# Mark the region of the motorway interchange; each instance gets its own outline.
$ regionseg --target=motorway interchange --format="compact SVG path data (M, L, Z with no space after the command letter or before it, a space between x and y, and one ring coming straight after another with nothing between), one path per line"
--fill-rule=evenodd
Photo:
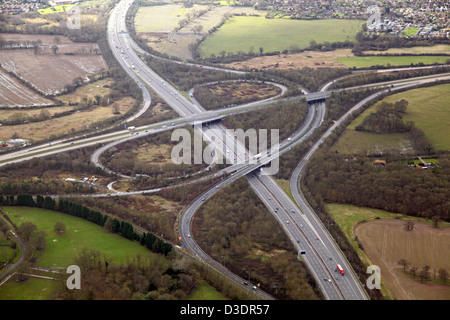
M179 220L179 235L186 247L178 250L188 250L199 259L226 275L229 279L263 299L274 299L270 295L247 284L245 280L230 272L222 265L210 258L197 244L191 235L191 224L194 214L206 199L225 186L240 177L247 176L250 185L278 221L301 255L311 273L314 277L326 299L337 300L368 300L368 295L344 255L305 199L299 187L300 178L305 166L326 138L354 112L370 101L389 91L393 92L437 80L446 80L450 78L449 74L438 75L370 85L374 87L390 87L368 97L353 107L321 136L295 169L290 180L290 186L295 202L288 196L271 176L264 174L264 165L277 160L280 155L306 140L323 122L325 115L325 104L321 99L331 93L327 89L335 80L323 86L319 93L304 93L309 102L307 116L300 128L290 136L289 141L281 141L282 147L269 155L264 153L257 163L245 163L247 150L232 137L228 137L226 129L222 124L213 123L200 126L204 139L212 142L217 150L232 150L231 154L223 152L224 156L237 163L228 168L228 172L233 172L214 187L198 197L183 212ZM108 24L108 41L116 59L143 91L143 108L127 121L132 121L144 113L151 105L151 96L147 86L157 92L180 117L176 119L137 128L136 133L132 135L126 130L104 134L100 133L88 138L82 137L67 140L58 140L45 145L36 146L0 156L0 165L17 162L101 143L105 144L90 157L96 165L101 167L98 158L101 153L114 145L144 136L198 122L207 122L221 116L268 106L276 99L267 100L219 111L207 111L197 102L188 100L164 79L149 68L136 53L145 54L127 34L125 24L125 15L134 0L121 0L112 11ZM121 196L154 192L158 190L148 190L131 193L110 193L94 196ZM344 267L345 275L340 275L336 269L337 263ZM221 132L212 139L211 132ZM243 73L240 71L228 70L228 72ZM283 99L298 99L301 97L291 97Z

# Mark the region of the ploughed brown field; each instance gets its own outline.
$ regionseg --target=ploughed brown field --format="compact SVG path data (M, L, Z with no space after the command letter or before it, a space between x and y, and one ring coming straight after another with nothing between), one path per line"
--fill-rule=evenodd
M93 43L73 43L67 37L59 36L59 43L55 43L55 36L43 35L1 34L2 38L7 41L34 41L41 40L42 44L37 55L34 49L22 49L0 50L0 65L6 70L14 73L32 85L45 94L54 94L59 92L68 84L72 84L73 80L78 77L84 78L88 75L93 74L108 67L105 61L101 55L97 44ZM59 47L56 56L52 49L53 44Z
M380 267L382 281L391 292L395 299L404 300L418 299L423 300L450 300L450 285L448 281L446 285L438 284L434 281L434 270L436 270L436 278L439 279L438 272L439 268L445 268L449 273L450 269L450 228L435 228L428 224L415 221L415 228L411 231L404 230L405 220L391 219L379 219L358 225L355 229L355 234L362 244L366 253L372 262ZM398 262L402 258L411 263L408 269L413 266L417 267L419 273L425 265L430 266L430 280L422 283L417 274L415 278L411 275L404 272L402 267Z
M6 107L10 106L13 107L17 107L38 106L51 105L54 103L52 101L43 97L29 88L22 84L16 79L10 75L6 72L0 69L0 107Z

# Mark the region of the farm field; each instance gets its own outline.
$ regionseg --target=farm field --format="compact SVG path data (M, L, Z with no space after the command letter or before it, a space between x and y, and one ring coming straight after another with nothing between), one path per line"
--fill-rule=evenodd
M225 14L239 13L252 14L262 14L261 12L248 7L214 6L204 14L190 21L180 29L175 32L179 22L185 19L194 12L208 9L208 6L197 5L191 8L185 8L179 4L170 4L168 5L145 7L139 8L135 20L135 26L138 36L146 40L147 44L155 50L164 53L184 59L192 59L192 53L189 49L189 45L195 42L215 26L219 25ZM198 26L202 27L202 32L195 32L194 28Z
M144 7L140 7L136 15L135 26L137 32L170 32L177 27L178 23L183 19L186 18L187 13L197 10L203 10L207 8L207 6L195 6L191 8L184 8L182 4L171 4L167 5Z
M404 121L414 121L415 125L423 131L428 139L436 150L450 150L449 132L450 90L450 84L443 84L429 87L414 89L388 96L382 100L391 103L404 99L409 102L408 106L407 113L404 117ZM378 149L386 151L390 149L397 149L406 152L411 149L407 133L385 134L380 134L356 131L355 127L360 124L371 113L375 112L381 100L366 110L351 122L339 139L332 148L342 153L370 153Z
M295 45L299 48L307 48L312 40L318 43L344 41L348 40L353 41L357 32L361 29L363 22L358 20L316 20L312 21L280 19L266 19L262 17L234 16L216 31L205 39L199 47L199 52L202 57L208 57L212 54L219 55L221 51L237 53L240 49L244 52L248 52L253 48L254 52L258 52L261 46L264 52L282 51L289 48L290 46Z
M0 107L19 107L38 106L51 105L54 103L52 101L43 97L19 82L14 78L7 73L0 69Z
M338 49L333 51L319 52L321 51L307 51L299 53L285 54L280 54L272 56L264 56L256 57L243 61L229 63L224 65L225 67L239 69L258 69L262 70L267 69L297 69L305 67L316 69L319 68L346 68L345 65L337 61L336 57L352 57L354 56L350 49Z
M353 129L346 128L336 143L331 148L332 151L337 151L342 154L355 154L368 155L392 152L400 152L404 154L413 153L413 149L407 133L380 134L376 133L357 131Z
M430 87L414 89L388 96L382 100L391 103L404 99L409 102L408 107L407 114L403 117L404 121L414 121L415 125L424 132L426 136L436 150L450 150L449 116L450 106L450 83ZM375 112L377 107L381 102L381 100L366 110L350 123L339 139L331 149L337 150L341 153L354 154L352 153L369 154L380 150L385 152L390 150L395 149L405 152L413 151L407 133L400 133L384 134L356 131L355 127L359 125L369 114Z
M100 251L102 255L109 257L113 263L125 263L128 258L132 258L139 254L143 256L155 255L139 244L126 239L117 234L113 234L109 233L100 226L77 217L46 209L23 207L3 207L4 211L13 222L18 226L25 221L35 224L39 230L43 230L47 233L46 240L46 248L42 253L37 264L39 267L65 267L74 263L74 259L76 258L83 248L94 248ZM13 276L10 280L0 287L0 300L7 300L11 299L24 300L32 300L53 299L49 294L52 289L56 287L57 282L41 279L31 278L25 282L17 283ZM59 235L54 231L53 226L56 221L60 221L64 223L66 227L66 233Z
M422 218L408 216L371 208L358 207L353 205L337 204L327 204L326 209L335 221L343 231L345 235L356 251L362 262L368 265L374 264L382 267L373 252L367 250L371 244L379 246L379 239L375 239L371 238L369 246L363 244L363 250L359 248L358 243L354 240L357 235L359 242L370 241L362 237L366 240L361 239L361 228L368 230L376 229L373 225L378 223L394 227L396 231L390 230L390 236L400 238L407 232L403 230L403 225L406 219L415 221L416 225L421 230L426 230L425 234L421 232L413 234L415 230L405 235L411 238L417 246L421 243L428 244L427 239L432 235L436 237L434 243L445 244L450 234L450 224L441 222L439 229L433 228L430 222ZM420 290L420 286L424 290L432 291L428 286L410 278L401 270L397 263L402 256L411 262L415 261L401 254L408 251L401 247L404 243L388 237L388 242L389 246L383 248L379 248L378 255L384 250L388 250L397 251L389 255L395 270L396 278L389 276L390 271L381 269L382 285L382 290L387 298L392 299L401 299L401 292L399 296L397 280L404 286L416 287ZM437 286L440 292L437 296L442 298L442 290L450 294L449 287ZM439 255L439 249L436 247L428 248L433 250L435 255ZM450 261L444 257L439 261L448 265ZM424 265L418 260L416 267L420 268ZM420 253L428 249L423 249L419 252L417 250L413 253ZM444 238L439 236L445 234ZM416 296L415 299L421 299ZM436 230L437 234L433 234Z
M11 126L0 126L0 140L4 141L11 139L16 132L21 139L31 140L36 142L51 139L52 136L57 136L82 130L91 125L97 122L120 116L113 115L114 110L112 106L101 106L74 113L68 116L37 122ZM119 106L120 113L123 114L130 110L134 103L134 99L127 97L119 100L115 103Z
M37 141L48 140L52 135L56 136L82 130L89 126L97 122L119 117L129 111L134 104L135 100L129 97L122 98L107 106L94 106L90 108L77 111L78 106L75 104L82 104L84 98L87 101L94 101L97 95L101 99L108 96L112 91L110 87L113 83L113 78L105 78L80 87L71 93L59 96L57 97L65 104L62 106L20 110L13 109L9 110L3 110L0 114L0 122L14 119L16 120L21 119L20 124L0 126L0 139L7 140L11 138L15 132L24 139ZM34 122L22 123L27 119L41 116L41 114L46 114L46 119L38 122ZM71 111L76 111L64 116L51 119L54 114ZM114 115L116 105L120 114Z
M60 43L55 45L59 47L57 56L53 54L51 48L55 44L54 40L54 36L44 35L25 35L1 34L5 40L24 41L35 41L39 39L42 43L39 54L35 54L33 49L22 49L4 50L0 51L0 63L3 68L9 72L13 72L34 86L39 90L47 94L54 94L59 92L68 84L72 84L73 79L80 77L84 78L108 67L102 56L98 54L99 50L98 45L91 43L74 43L60 35Z
M412 64L417 64L422 63L426 65L438 63L445 64L450 58L449 56L364 56L360 57L340 57L335 60L349 67L362 68L366 68L379 65L386 66L408 66Z
M406 48L390 48L384 51L365 51L362 53L369 55L373 55L396 54L450 54L450 45L436 45L434 46L421 46Z
M404 221L393 219L380 219L359 225L355 229L355 233L364 248L364 250L372 262L380 267L382 281L397 300L409 300L413 299L424 300L450 300L450 285L439 284L429 281L421 283L418 277L414 279L403 271L403 267L397 262L402 258L407 260L413 266L420 270L426 265L430 266L432 280L434 271L443 268L450 271L450 248L448 244L450 240L450 228L434 228L428 224L416 221L413 231L404 231Z
M128 258L132 258L138 254L145 255L155 255L142 246L124 238L117 234L109 233L100 226L77 217L55 211L37 208L21 207L11 207L7 206L2 208L15 225L19 226L24 222L30 222L36 225L39 230L43 230L47 233L46 242L46 247L38 261L37 265L43 267L66 267L74 262L74 260L83 248L94 248L100 251L102 255L109 257L116 263L126 262ZM54 230L53 226L56 221L60 221L64 223L66 227L66 233L62 235L57 234Z

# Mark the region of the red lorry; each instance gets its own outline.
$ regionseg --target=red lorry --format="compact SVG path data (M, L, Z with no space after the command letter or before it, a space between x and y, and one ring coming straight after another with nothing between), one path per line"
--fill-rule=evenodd
M338 271L340 272L342 276L344 275L344 271L340 264L338 264L337 267Z

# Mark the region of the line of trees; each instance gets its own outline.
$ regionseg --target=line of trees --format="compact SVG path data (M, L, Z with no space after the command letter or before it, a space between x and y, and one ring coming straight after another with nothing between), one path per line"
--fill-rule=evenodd
M405 273L409 273L415 278L418 276L421 282L423 282L431 280L431 267L428 265L424 265L421 270L416 267L412 265L407 259L401 258L397 263L402 266ZM433 270L433 278L436 279L436 270L438 274L437 275L439 280L441 280L444 284L448 281L449 277L448 271L444 268L439 268L437 271L435 267Z
M383 73L372 73L374 72L366 73L361 73L355 74L351 76L336 82L331 86L332 89L339 88L345 88L365 84L383 82L395 80L399 80L413 77L417 77L436 74L450 72L450 67L440 67L438 68L434 68L414 70L407 70L395 72Z
M384 51L390 48L412 47L419 46L430 46L438 44L444 44L448 43L448 39L444 36L440 37L435 37L428 39L411 38L394 35L381 34L371 33L369 34L361 31L357 33L356 37L356 41L352 51L356 55L363 55L363 51L375 50L380 51Z

